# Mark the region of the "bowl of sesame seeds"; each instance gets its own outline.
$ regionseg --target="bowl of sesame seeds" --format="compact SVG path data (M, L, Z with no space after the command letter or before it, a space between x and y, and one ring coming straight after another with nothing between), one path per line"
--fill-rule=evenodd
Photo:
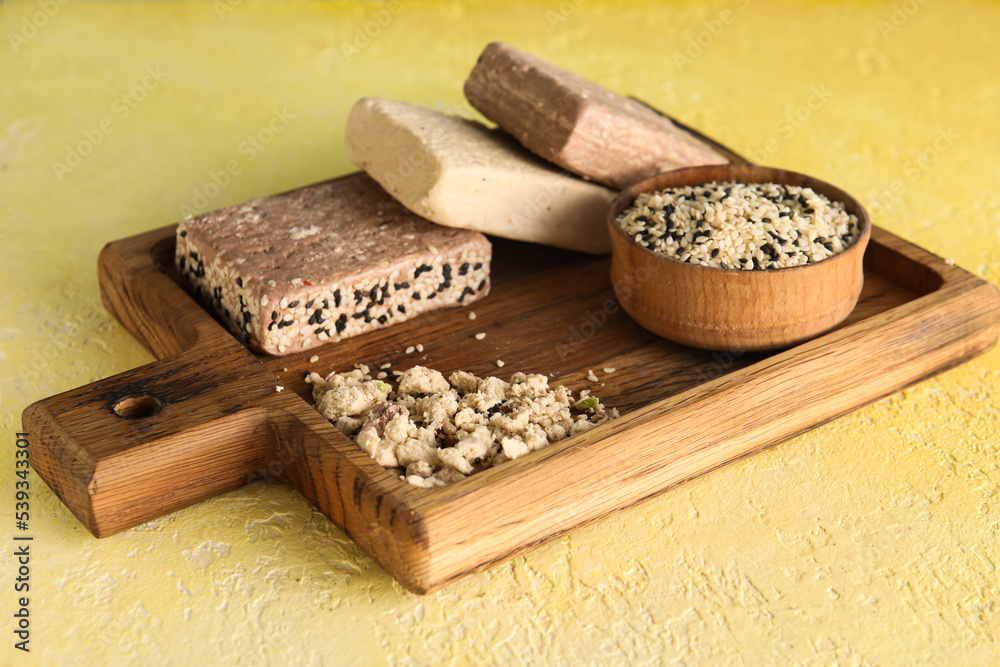
M809 176L785 170L752 165L736 164L687 168L664 173L627 188L613 202L607 218L612 245L611 281L623 309L644 328L675 342L710 350L757 351L778 349L802 343L834 328L850 314L859 298L863 282L863 256L871 231L870 217L858 201L839 188Z

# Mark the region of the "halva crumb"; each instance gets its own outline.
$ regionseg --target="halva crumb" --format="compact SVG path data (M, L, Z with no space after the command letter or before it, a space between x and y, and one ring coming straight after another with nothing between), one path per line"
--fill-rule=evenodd
M417 365L397 376L397 386L371 376L366 365L357 365L353 371L322 376L313 371L306 379L312 386L316 409L377 462L410 484L428 488L444 485L590 429L618 416L618 410L608 408L585 390L576 401L565 386L550 387L546 375L514 373L508 381L492 376L481 378L460 370L447 377L437 371Z

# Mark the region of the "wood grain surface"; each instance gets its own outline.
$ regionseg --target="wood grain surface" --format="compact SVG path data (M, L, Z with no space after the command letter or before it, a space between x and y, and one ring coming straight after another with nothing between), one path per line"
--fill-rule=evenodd
M773 354L712 353L665 341L637 325L618 307L609 278L609 259L495 239L492 294L471 308L441 311L377 332L288 357L272 358L251 354L181 288L171 265L174 227L165 227L108 245L100 255L101 294L108 309L161 359L147 365L35 403L23 412L24 427L32 433L31 455L35 470L96 536L106 536L247 483L282 481L293 485L410 591L429 592L875 400L989 349L997 341L1000 301L995 287L876 227L866 257L864 290L856 309L837 329L813 341ZM431 490L408 486L381 468L314 410L305 371L347 371L357 362L403 370L415 365L506 377L516 371L541 372L577 391L587 387L623 413L617 420L449 486ZM424 352L405 353L419 342ZM600 382L586 380L592 369Z

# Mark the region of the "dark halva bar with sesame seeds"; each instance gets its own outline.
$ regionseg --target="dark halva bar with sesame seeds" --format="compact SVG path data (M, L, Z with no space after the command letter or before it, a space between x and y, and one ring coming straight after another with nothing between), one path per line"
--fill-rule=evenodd
M185 219L178 225L175 263L184 280L202 302L208 304L239 339L257 351L275 355L289 354L390 325L434 309L469 304L488 293L491 247L486 237L477 232L439 226L408 211L365 174L356 174L280 195L259 199Z

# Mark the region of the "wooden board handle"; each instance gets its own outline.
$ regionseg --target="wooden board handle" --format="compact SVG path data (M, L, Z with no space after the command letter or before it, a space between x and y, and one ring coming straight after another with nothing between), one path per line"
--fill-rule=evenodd
M29 450L33 467L86 527L97 537L105 537L249 483L281 481L294 485L309 501L386 565L401 558L399 548L414 544L417 519L406 512L379 512L380 504L398 506L399 485L305 401L289 390L278 391L275 375L230 337L219 337L212 343L35 403L23 411L23 423L30 436Z
M268 415L279 403L273 376L235 343L227 349L216 349L210 358L191 359L190 354L168 358L35 403L24 410L23 421L31 436L31 463L78 518L99 538L245 484L254 473L265 468L275 448L272 432L266 428Z

